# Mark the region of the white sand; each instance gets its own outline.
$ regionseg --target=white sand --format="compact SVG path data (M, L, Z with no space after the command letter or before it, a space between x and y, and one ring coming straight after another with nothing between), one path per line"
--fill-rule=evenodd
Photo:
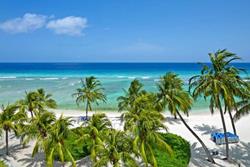
M224 155L225 150L225 146L217 146L210 140L210 136L211 132L218 131L222 131L222 125L221 121L220 116L217 111L217 114L211 115L209 111L203 111L203 113L199 112L191 112L189 117L185 117L186 121L193 129L203 140L210 150L214 149L219 150L220 156L215 159L218 165L213 165L205 160L206 156L201 146L196 139L187 129L178 118L176 121L173 117L168 114L164 114L166 117L166 124L170 132L181 136L190 142L191 146L192 155L189 167L203 167L207 166L211 167L215 166L222 167L239 166L239 164L243 167L250 167L250 115L243 118L236 123L237 132L240 137L240 143L236 144L230 144L230 155L233 161L230 163L226 161L220 160ZM2 155L4 152L4 134L0 142L0 152L1 158L7 160L12 166L16 167L23 166L43 166L43 155L41 154L32 159L31 155L34 143L30 143L30 145L24 149L21 149L19 140L14 137L10 137L10 150L11 156L6 156ZM69 116L74 118L85 115L85 112L81 111L69 110L53 110L58 117L63 113L64 116ZM111 119L114 127L118 129L122 129L122 126L119 121L119 117L122 113L114 112L105 112L107 116ZM88 163L89 159L85 159L79 162L78 161L78 166L90 166ZM228 115L225 115L228 131L232 131L231 124ZM89 115L91 115L96 112L90 112Z

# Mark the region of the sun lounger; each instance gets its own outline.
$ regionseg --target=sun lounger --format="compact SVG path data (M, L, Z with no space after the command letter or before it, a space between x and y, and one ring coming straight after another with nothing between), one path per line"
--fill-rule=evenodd
M225 137L224 133L220 133L216 132L215 133L211 133L211 140L213 141L218 145L225 144ZM229 132L226 133L228 140L228 142L231 143L235 143L239 142L239 136L233 134Z

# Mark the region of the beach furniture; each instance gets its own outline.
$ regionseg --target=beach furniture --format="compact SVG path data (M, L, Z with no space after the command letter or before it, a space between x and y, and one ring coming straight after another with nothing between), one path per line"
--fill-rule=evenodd
M211 149L211 155L214 156L219 156L219 151L217 149L213 149L212 151Z
M88 117L84 116L80 116L80 121L82 121L82 122L90 120L91 117L89 115Z
M225 137L224 133L214 132L215 133L211 133L211 140L213 141L218 145L225 144ZM235 143L239 142L239 136L232 134L234 133L228 132L226 133L228 140L228 142L231 143Z
M77 116L77 123L88 121L90 118L90 117L83 116L79 116L78 118Z

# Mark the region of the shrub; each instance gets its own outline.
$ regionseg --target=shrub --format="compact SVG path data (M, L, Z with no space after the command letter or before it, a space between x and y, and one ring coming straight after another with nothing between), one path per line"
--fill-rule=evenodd
M72 129L72 131L70 131L70 133L67 139L65 139L65 144L67 148L68 148L75 160L78 160L89 155L90 155L89 149L88 148L88 144L86 143L78 143L76 142L79 138L75 132L78 129L76 128L77 129ZM70 161L70 156L69 158L67 154L65 154L65 161ZM58 160L59 160L59 155L56 155L55 159Z
M162 138L163 136L164 141L170 145L173 150L174 154L174 157L172 158L169 157L167 153L161 150L159 150L155 148L156 158L157 162L159 167L187 167L191 156L190 145L186 140L179 136L174 134L168 133L161 133Z
M169 144L171 147L174 153L174 157L170 158L168 154L165 152L154 147L155 156L158 164L158 167L187 167L190 159L191 154L190 149L190 144L186 140L179 136L174 134L168 133L160 133L165 142ZM79 139L79 138L75 132L76 131L80 129L79 128L73 129L72 128L71 134L70 134L68 139L64 140L67 147L71 152L75 160L78 160L91 154L90 153L88 146L88 141L85 142L87 143L76 143L77 139ZM65 160L67 161L71 160L66 155Z

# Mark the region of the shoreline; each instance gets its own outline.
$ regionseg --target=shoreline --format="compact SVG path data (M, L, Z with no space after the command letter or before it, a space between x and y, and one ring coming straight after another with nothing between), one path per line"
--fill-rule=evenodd
M85 115L85 110L71 109L50 109L48 110L57 114L57 115L62 114L66 116L70 116L70 113L73 116L79 115L80 116ZM187 117L187 118L192 116L210 115L213 116L208 108L206 109L199 109L193 110L195 109L190 110L189 115L188 117L185 115L183 114L184 117ZM95 113L105 113L107 115L113 114L116 115L120 115L124 112L128 112L126 111L121 111L121 112L114 110L95 110L93 111L88 111L89 113L89 115L91 115ZM165 111L161 112L164 116L171 116L170 112L168 111ZM217 114L217 111L215 111L214 115Z

